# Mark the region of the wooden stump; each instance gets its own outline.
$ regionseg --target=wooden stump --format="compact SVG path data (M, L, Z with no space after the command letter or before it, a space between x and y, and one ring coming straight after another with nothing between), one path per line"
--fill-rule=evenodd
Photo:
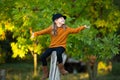
M57 60L56 51L53 51L51 55L51 59L50 68L49 80L60 80L60 74L59 69L57 64ZM64 52L62 55L63 61L63 65L65 63L67 56Z

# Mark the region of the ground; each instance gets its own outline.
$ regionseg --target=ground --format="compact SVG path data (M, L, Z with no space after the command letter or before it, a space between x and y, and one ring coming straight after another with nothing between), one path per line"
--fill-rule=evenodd
M25 63L21 62L23 63L19 62L21 63L10 63L0 64L0 70L4 69L5 71L6 69L6 80L42 80L40 79L42 74L41 72L41 68L39 63L38 67L39 65L38 70L38 75L35 79L33 76L33 64L31 63ZM116 63L113 63L113 67L112 71L106 74L102 73L104 74L99 74L98 79L96 80L120 80L120 63L116 62L118 63L114 62ZM61 76L61 80L88 80L88 74L86 73L79 73L73 74L71 73L65 76Z

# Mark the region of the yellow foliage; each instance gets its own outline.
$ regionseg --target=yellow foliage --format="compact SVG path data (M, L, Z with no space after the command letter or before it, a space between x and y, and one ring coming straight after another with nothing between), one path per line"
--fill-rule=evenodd
M3 32L0 36L1 41L2 40L6 39L5 32Z
M104 20L98 20L94 23L99 27L103 27L107 26L107 22Z
M40 54L43 48L40 44L39 44L35 46L35 44L31 45L28 45L28 49L31 51L35 51L33 52Z
M8 22L5 22L5 29L8 30L12 31L14 27L15 26Z
M0 39L4 40L5 38L5 33L3 29L2 28L2 24L0 22Z
M13 53L12 57L15 58L18 56L22 58L24 57L26 52L23 50L18 48L18 47L16 43L11 43Z
M98 70L105 69L103 70L107 70L107 68L106 63L105 63L101 61L98 63Z
M103 73L101 74L106 73L107 73L107 72L112 70L112 63L110 61L108 65L104 62L100 61L98 64L98 73Z
M3 32L3 30L1 24L0 25L0 36Z
M1 21L0 26L0 37L3 41L6 37L5 34L5 30L9 30L12 31L14 27L14 25L13 25L7 21ZM4 24L4 28L3 26Z
M42 50L42 46L40 45L36 46L36 48L34 50L34 52L39 54L39 52L40 54Z

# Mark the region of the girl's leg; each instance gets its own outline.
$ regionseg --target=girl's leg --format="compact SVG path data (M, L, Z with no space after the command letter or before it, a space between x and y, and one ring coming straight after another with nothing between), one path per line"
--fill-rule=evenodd
M61 62L63 62L62 55L62 53L66 50L62 47L58 47L54 50L57 52L57 60L59 64L58 65L59 69L62 75L63 74L64 75L68 73L69 72L65 70L64 67L63 63Z
M55 50L57 54L57 61L58 63L62 63L63 62L62 55L62 53L66 50L62 47L59 47L55 48Z
M46 80L46 77L47 79L49 75L49 71L48 71L46 58L51 55L52 49L53 48L49 48L41 55L42 67L43 73L42 80Z
M46 58L50 56L53 50L52 48L48 48L41 56L42 65L45 66L47 66L47 63Z

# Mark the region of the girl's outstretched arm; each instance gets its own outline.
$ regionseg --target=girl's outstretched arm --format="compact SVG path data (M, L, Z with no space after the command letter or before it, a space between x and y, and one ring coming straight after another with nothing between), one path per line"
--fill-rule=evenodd
M76 33L80 32L80 31L85 29L86 28L91 28L89 26L83 25L85 26L81 26L77 28L69 28L69 33Z
M52 28L50 27L47 28L36 32L33 32L31 38L33 38L37 36L45 34L49 34L50 33Z

